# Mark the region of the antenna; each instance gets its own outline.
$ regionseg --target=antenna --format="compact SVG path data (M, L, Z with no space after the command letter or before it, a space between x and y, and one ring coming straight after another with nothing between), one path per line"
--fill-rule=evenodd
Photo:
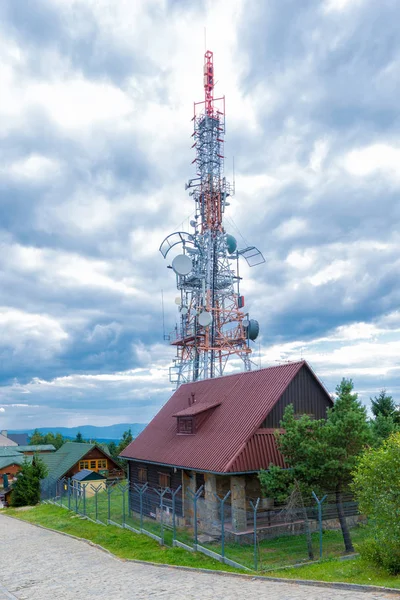
M176 300L179 310L179 318L170 342L176 349L176 356L170 371L170 381L178 386L182 383L221 376L230 358L240 358L246 371L257 368L257 346L255 352L256 360L252 363L250 343L258 339L259 323L249 316L244 297L240 293L239 261L243 259L252 267L265 261L260 251L246 242L246 246L238 248L237 240L225 228L225 212L235 191L234 186L227 181L224 173L226 120L225 115L225 97L215 97L215 83L214 56L212 51L205 50L202 77L205 97L194 105L192 144L195 154L192 164L196 174L184 185L194 203L194 218L189 222L190 232L180 230L168 235L160 245L160 251L165 259L171 250L174 257L170 266L174 273L179 296ZM235 166L233 158L233 179L235 179ZM204 36L206 44L206 28L204 28Z
M163 337L164 341L169 341L170 339L170 335L166 334L165 331L165 324L164 305L163 291L161 288L161 294L162 312L162 319L163 333Z

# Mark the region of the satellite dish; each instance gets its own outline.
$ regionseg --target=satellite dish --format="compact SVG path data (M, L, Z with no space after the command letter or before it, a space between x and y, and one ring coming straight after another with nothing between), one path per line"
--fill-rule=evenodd
M187 275L191 272L193 267L191 259L187 255L181 254L175 257L172 262L172 267L176 274L183 276Z
M198 321L201 326L205 327L210 325L212 321L212 316L209 312L205 311L204 311L202 312L201 312L198 318Z
M180 297L176 297L175 299L175 303L176 305L180 305L181 303L181 299Z
M180 311L183 316L186 316L188 313L188 308L184 306L180 309L182 310Z
M195 220L191 220L190 223L190 225L194 228L195 228L197 224Z
M248 319L244 319L242 322L243 327L247 328L249 326L250 322Z

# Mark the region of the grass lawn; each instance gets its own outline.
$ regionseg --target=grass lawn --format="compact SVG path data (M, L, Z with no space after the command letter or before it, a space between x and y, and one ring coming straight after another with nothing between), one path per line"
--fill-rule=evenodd
M331 559L312 565L307 565L297 568L289 568L280 570L273 572L268 572L268 576L283 578L313 580L317 580L329 582L342 582L381 586L392 588L400 589L400 576L394 576L388 575L385 571L374 566L357 556L357 558L341 561L335 559Z
M306 537L303 533L299 535L285 535L269 540L262 540L258 545L258 570L263 571L268 571L274 568L309 561ZM323 559L343 556L344 547L341 530L325 530L323 534ZM254 568L254 550L252 545L242 545L228 542L225 546L225 553L227 557L249 568ZM365 527L359 526L351 530L352 539L355 547L369 535ZM312 542L315 560L319 559L319 533L312 533ZM220 545L207 544L208 548L220 551Z
M223 564L200 553L191 553L182 549L162 546L148 537L115 527L96 524L81 518L74 513L53 505L41 505L25 511L4 508L3 514L13 516L25 521L84 538L100 545L122 559L136 559L150 562L243 573L243 572ZM358 558L341 561L336 558L330 558L320 563L294 568L287 568L274 571L268 571L267 575L282 578L317 580L331 582L343 582L382 586L400 589L400 577L391 576ZM279 565L288 560L287 555L293 552L294 537L283 537L270 541L260 542L261 568L267 568L267 561L270 569ZM250 560L251 554L250 547L231 544L226 544L226 556L242 564L252 565ZM340 550L342 544L340 532L330 531L324 533L324 552L337 554ZM366 528L361 527L351 530L355 546L368 534Z

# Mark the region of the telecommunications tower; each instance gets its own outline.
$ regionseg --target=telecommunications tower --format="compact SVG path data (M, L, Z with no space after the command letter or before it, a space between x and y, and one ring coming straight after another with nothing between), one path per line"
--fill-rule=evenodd
M245 310L245 301L240 292L239 259L243 257L251 267L266 261L258 249L253 246L238 250L236 239L225 231L223 224L223 214L229 205L228 198L234 194L234 188L225 179L224 168L225 97L214 98L214 76L213 53L207 50L204 57L204 100L194 104L193 131L192 138L196 156L192 163L196 168L196 176L185 185L194 201L195 207L194 218L190 222L192 232L178 231L166 236L159 249L165 259L173 247L181 250L173 259L170 268L174 270L179 297L175 300L179 307L179 321L172 335L167 337L176 349L176 357L170 371L170 381L178 386L182 383L221 376L230 357L239 357L243 362L245 370L251 370L251 350L249 342L257 338L259 330L258 321L249 318Z

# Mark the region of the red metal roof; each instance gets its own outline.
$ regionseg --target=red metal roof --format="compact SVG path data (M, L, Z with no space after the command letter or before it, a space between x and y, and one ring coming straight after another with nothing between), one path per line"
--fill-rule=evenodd
M283 465L283 460L276 447L272 430L259 430L260 426L289 384L303 367L311 370L305 360L250 372L240 373L181 385L144 430L123 452L122 457L202 471L221 473L253 471L268 467L271 462ZM188 402L194 393L195 404L218 405L194 435L177 435L177 420L175 415L188 409Z

